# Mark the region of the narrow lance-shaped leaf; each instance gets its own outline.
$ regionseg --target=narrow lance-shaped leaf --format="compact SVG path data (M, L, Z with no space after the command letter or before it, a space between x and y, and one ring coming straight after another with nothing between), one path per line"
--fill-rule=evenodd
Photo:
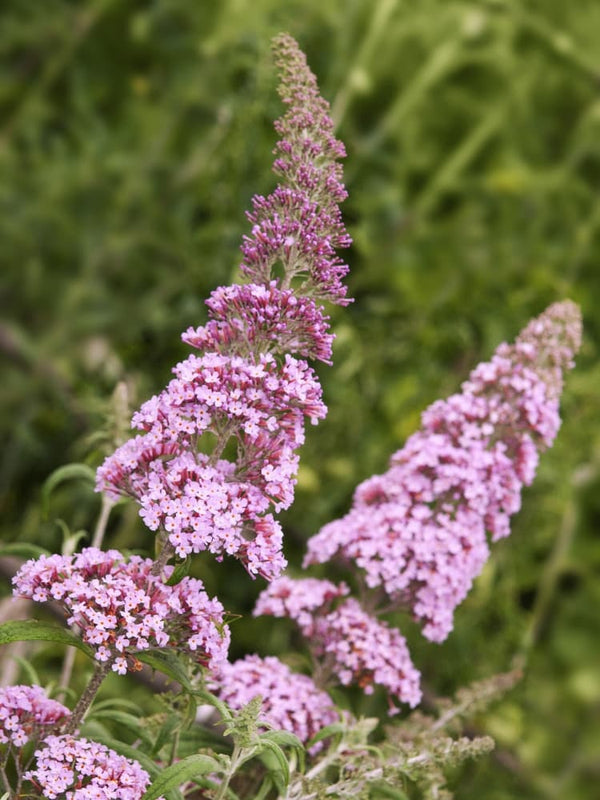
M93 485L95 481L95 473L93 469L85 464L77 463L71 463L63 466L54 471L46 480L42 489L42 512L45 518L48 515L49 505L51 495L55 488L61 483L68 480L78 479L82 479Z
M221 766L219 761L209 756L201 754L197 754L188 757L164 769L143 796L142 800L155 800L166 792L186 782L206 773L221 772Z
M13 620L0 625L0 644L6 644L18 641L46 641L64 644L76 647L88 656L93 657L93 650L78 637L64 628L37 620Z

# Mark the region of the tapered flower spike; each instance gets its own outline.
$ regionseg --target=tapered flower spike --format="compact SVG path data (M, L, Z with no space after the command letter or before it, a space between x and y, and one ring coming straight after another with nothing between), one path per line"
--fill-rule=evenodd
M393 457L387 473L368 479L357 488L352 509L344 518L330 523L309 541L306 565L338 558L362 571L368 588L384 590L388 602L407 608L424 624L423 635L441 642L452 628L454 608L463 600L489 555L487 532L493 540L508 535L510 516L519 510L522 486L532 483L540 451L550 446L559 428L558 399L561 391L563 372L573 366L573 357L581 343L581 317L576 305L569 301L552 305L521 332L514 345L501 344L491 361L477 367L463 386L461 393L437 402L423 413L422 426Z
M287 289L294 281L303 280L299 293L347 305L346 287L340 282L349 269L336 254L336 249L349 246L351 241L342 223L338 205L347 197L338 160L345 156L344 145L333 136L333 123L329 116L329 104L320 96L315 76L308 67L306 58L292 37L283 33L274 40L274 53L281 77L279 92L288 109L285 115L274 124L280 138L275 149L274 171L282 178L282 184L267 198L255 197L249 219L253 224L252 235L244 239L242 272L254 281L264 283L269 280L274 265L279 263L284 273L282 288Z
M317 376L303 358L318 358L330 364L332 339L321 301L348 304L342 280L348 269L335 252L351 243L341 220L338 204L346 197L337 160L344 155L343 145L334 138L327 103L320 97L315 79L295 41L286 35L276 38L274 48L281 75L281 95L288 108L275 127L280 135L273 167L281 182L268 198L255 196L249 216L253 230L243 240L241 272L251 283L218 288L207 301L209 320L205 326L185 331L183 340L201 351L174 367L175 376L162 393L146 402L134 416L131 425L143 431L113 453L97 471L97 488L112 497L130 496L141 505L140 515L150 530L164 532L172 552L181 557L208 550L220 560L225 554L238 558L252 576L277 577L286 565L282 552L282 530L273 515L292 503L306 419L315 424L327 414Z

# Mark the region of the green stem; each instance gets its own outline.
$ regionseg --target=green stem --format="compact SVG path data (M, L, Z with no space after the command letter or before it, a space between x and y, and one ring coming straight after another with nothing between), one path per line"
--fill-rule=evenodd
M70 682L73 670L76 652L76 647L68 647L65 654L59 679L58 687L61 691L61 695L64 695L67 688ZM71 630L75 631L76 627L72 626Z
M541 578L534 606L529 624L524 636L521 653L522 658L526 659L535 645L547 616L554 593L576 531L577 513L575 498L571 494L564 513L560 530L553 549Z
M379 0L375 7L368 29L358 52L354 60L352 69L348 71L345 83L338 92L332 106L331 116L337 128L339 126L354 96L362 83L362 76L366 71L367 66L377 52L381 37L387 29L389 20L398 5L397 0Z
M214 800L223 800L226 796L230 781L240 765L248 758L248 754L244 752L246 749L236 744L234 748L231 756L229 768L226 773L220 786L218 794Z

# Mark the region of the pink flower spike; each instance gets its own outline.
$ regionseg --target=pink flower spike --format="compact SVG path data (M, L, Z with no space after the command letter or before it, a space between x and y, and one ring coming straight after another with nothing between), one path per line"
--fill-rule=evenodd
M334 136L327 103L320 97L316 81L294 39L280 35L273 44L281 76L281 95L288 109L275 127L281 138L277 146L274 170L281 182L268 197L254 196L250 215L251 235L244 237L241 271L250 283L217 288L207 301L209 319L206 325L184 332L183 340L200 351L174 367L175 376L161 393L147 401L133 416L132 426L144 432L119 447L97 470L97 489L112 498L129 497L139 503L141 518L150 530L165 532L178 557L209 551L219 561L227 554L239 559L252 577L259 575L271 581L286 567L280 526L272 515L292 504L305 423L315 424L327 415L317 376L304 358L317 358L330 364L333 338L322 304L325 299L345 306L349 302L342 280L348 269L335 252L350 245L337 205L346 198L338 162L345 152ZM38 588L37 600L46 600L44 590ZM215 449L207 456L207 445Z
M520 509L522 487L533 480L540 452L551 445L559 427L558 403L563 371L573 366L573 357L581 342L581 320L578 308L568 300L551 306L521 332L514 345L501 344L490 362L479 365L462 386L462 392L430 406L422 415L422 426L393 457L387 473L366 480L356 490L352 509L345 517L329 524L310 540L305 565L339 558L363 571L368 588L381 587L395 604L407 607L424 623L423 634L434 641L442 641L452 628L454 608L463 600L490 554L486 533L494 540L509 534L509 518Z

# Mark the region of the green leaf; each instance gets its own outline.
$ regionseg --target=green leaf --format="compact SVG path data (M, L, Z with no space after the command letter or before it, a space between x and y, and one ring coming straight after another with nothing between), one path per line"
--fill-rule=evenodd
M150 650L150 651L135 652L136 657L142 662L148 665L154 669L166 675L174 681L178 683L188 691L193 691L193 687L183 666L174 652L165 650Z
M104 700L95 701L93 708L96 711L107 709L114 709L118 708L125 709L129 708L134 713L139 713L139 705L136 703L125 698L109 698Z
M89 532L83 529L71 533L66 526L63 529L62 555L66 556L70 556L74 554L81 541L89 537ZM62 522L59 519L58 522Z
M262 734L259 738L260 743L267 740L280 746L293 748L297 751L300 764L300 770L303 771L305 762L305 749L303 744L298 737L288 731L278 730L271 730Z
M259 737L261 742L264 740L268 740L280 746L288 746L301 749L305 749L299 738L290 732L282 730L269 730Z
M13 620L0 625L0 644L6 644L18 641L44 641L60 643L76 647L88 656L93 658L94 652L92 648L75 635L66 629L51 624L36 620Z
M346 729L343 723L332 723L332 724L324 727L313 737L308 741L306 747L308 749L317 743L338 734L342 734Z
M272 789L274 785L274 783L270 775L266 775L266 776L259 789L257 793L253 796L253 800L264 800L268 795Z
M173 586L181 582L189 573L192 561L191 557L188 556L186 559L176 564L170 578L165 583L169 586Z
M181 757L195 753L201 749L210 748L213 752L220 753L231 753L231 744L222 736L201 725L197 724L187 730L181 732L178 753Z
M409 800L408 796L402 790L383 783L374 783L371 788L371 792L376 792L375 797L386 798L390 800Z
M259 753L265 750L274 756L278 771L282 773L283 777L284 786L287 786L289 782L289 765L286 757L284 753L281 749L278 744L267 739L260 738L260 748Z
M142 721L137 717L126 712L115 709L100 709L100 710L93 708L88 717L97 720L106 720L117 723L120 726L131 731L147 745L151 745L152 739L145 729Z
M212 772L221 772L221 764L215 759L209 756L201 754L197 754L188 757L164 769L143 796L142 800L154 800L166 792L200 775Z
M152 746L151 753L153 755L157 755L166 744L171 741L174 733L181 722L175 714L167 718L160 728L157 734L156 739Z
M199 689L194 692L195 696L205 701L206 704L211 705L216 708L221 716L222 721L226 724L230 724L233 720L233 716L227 705L215 695L205 689Z
M11 655L10 658L18 664L26 675L29 683L32 684L41 685L41 679L37 672L28 660L15 655Z
M50 555L50 551L31 543L25 543L15 542L3 545L0 549L0 556L14 556L27 559L38 558L43 555Z
M82 479L94 485L95 481L95 471L87 465L80 463L72 463L63 466L54 471L45 481L42 488L42 514L46 519L48 514L50 498L53 491L59 484L69 480Z

